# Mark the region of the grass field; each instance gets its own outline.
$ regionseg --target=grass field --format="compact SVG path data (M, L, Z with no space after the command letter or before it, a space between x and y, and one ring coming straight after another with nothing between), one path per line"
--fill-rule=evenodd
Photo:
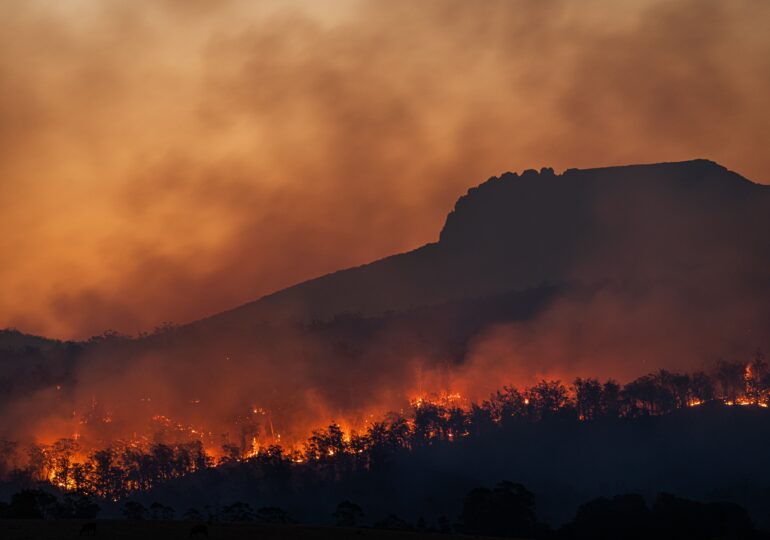
M192 524L179 521L139 521L107 520L88 522L77 520L0 520L0 540L56 540L81 539L138 539L157 540L190 539ZM480 537L431 533L388 531L369 529L303 526L297 525L235 524L214 524L208 526L208 538L215 540L251 539L258 540L324 540L328 539L341 540L406 540L433 539L437 540L460 539L470 540L490 537ZM80 535L84 523L96 523L96 533L90 532ZM206 538L203 534L195 534L192 538L201 539Z

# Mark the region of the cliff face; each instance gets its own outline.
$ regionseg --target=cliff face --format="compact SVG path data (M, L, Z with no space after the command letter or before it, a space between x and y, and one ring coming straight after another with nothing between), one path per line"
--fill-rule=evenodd
M566 171L559 176L550 169L503 174L475 187L457 201L440 234L439 242L359 267L338 272L294 286L213 318L223 324L284 317L303 320L322 319L344 311L372 314L515 290L524 290L547 283L616 281L627 282L686 279L690 285L711 288L721 280L766 283L770 266L770 187L753 183L711 161L696 161Z
M557 242L561 234L570 233L557 226L573 228L582 226L598 217L596 203L602 202L621 206L626 209L640 209L640 205L651 205L643 210L651 212L671 210L688 211L700 206L715 206L732 202L745 203L752 197L767 197L768 190L766 186L755 184L717 164L705 159L685 162L625 166L583 170L570 169L557 176L551 168L525 171L521 174L505 173L469 190L467 194L459 199L449 215L440 235L440 242L450 244L472 244L478 239L526 232L536 237L543 231L555 233ZM534 230L522 231L533 226ZM676 208L666 203L676 204Z

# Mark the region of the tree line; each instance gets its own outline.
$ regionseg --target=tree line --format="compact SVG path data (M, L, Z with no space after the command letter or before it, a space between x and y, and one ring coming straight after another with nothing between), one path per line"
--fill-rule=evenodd
M669 540L701 540L705 538L721 538L729 540L768 539L768 533L758 530L744 507L728 502L700 502L660 492L650 505L640 494L631 493L593 499L579 506L573 518L557 529L538 520L535 495L523 485L504 480L491 488L479 487L470 490L463 498L460 513L453 521L442 515L432 524L420 517L413 523L393 514L374 520L368 520L365 510L347 499L338 503L331 517L337 527L375 529L449 534L454 533L495 537L526 538L549 540L644 540L650 538ZM173 508L155 501L148 507L130 499L123 506L122 517L127 520L155 520L166 521L180 519L193 525L191 531L202 530L208 535L208 526L223 523L263 523L289 525L295 522L284 509L276 507L264 507L254 511L249 504L237 501L219 508L206 507L201 511L192 507L177 519ZM94 519L101 508L87 496L67 494L61 499L43 490L23 490L13 495L9 503L0 503L0 519Z
M390 413L359 431L346 432L336 423L313 432L301 447L288 449L276 444L262 447L255 454L243 445L225 444L220 458L214 459L199 440L173 444L161 443L142 445L130 442L94 451L82 459L78 442L72 439L62 439L51 445L31 445L24 448L13 442L0 441L0 475L4 481L30 489L48 484L68 492L112 500L127 499L132 493L148 491L166 482L215 467L244 464L256 469L273 484L280 484L297 475L311 476L319 481L332 481L349 473L386 471L395 455L434 445L450 444L463 440L481 440L498 431L515 430L522 424L556 421L600 422L667 414L679 409L711 403L742 404L766 407L770 388L770 369L760 351L747 363L719 361L712 372L678 373L663 370L640 377L622 386L614 380L600 381L594 378L576 378L569 387L558 381L544 381L526 388L503 387L484 401L464 407L450 396L423 397L414 401L407 413Z

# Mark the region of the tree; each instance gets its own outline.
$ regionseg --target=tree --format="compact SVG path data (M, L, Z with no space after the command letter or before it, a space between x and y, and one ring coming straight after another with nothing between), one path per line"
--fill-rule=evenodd
M47 447L36 444L32 444L27 447L28 462L27 465L27 470L31 478L39 481L43 481L47 480L46 467L47 469Z
M751 538L756 535L748 513L742 508L732 503L702 503L681 498L666 493L662 493L657 496L652 509L655 531L654 538L677 540L699 540L705 538Z
M346 444L344 439L344 435L339 425L333 423L325 430L318 430L314 431L306 443L305 452L306 457L310 460L325 460L344 453L346 449Z
M467 435L469 426L469 417L461 407L451 407L448 412L448 416L446 420L447 430L447 436L449 440L456 440Z
M138 502L134 501L127 501L124 505L123 510L123 514L126 519L131 520L143 520L147 518L148 512L145 506Z
M615 496L611 499L602 497L581 505L573 521L563 527L560 531L560 536L567 538L599 540L616 540L621 538L625 540L644 540L655 537L651 532L651 513L641 495L635 494Z
M244 522L253 521L256 516L252 508L248 503L238 501L226 506L222 509L221 516L224 521L237 522Z
M55 442L49 450L49 460L54 473L51 479L53 482L61 487L71 487L72 465L72 458L79 446L74 439L64 438Z
M398 413L393 413L388 415L387 421L388 425L387 431L387 435L389 443L393 448L408 448L410 443L411 435L411 428L406 418Z
M669 412L673 408L683 408L687 406L691 399L691 381L689 375L677 373L671 373L665 370L660 370L658 377L659 383L664 388L666 397L672 401L666 404L665 412Z
M653 387L653 414L665 414L670 412L678 407L677 387L679 383L675 382L677 379L677 375L662 369L651 376ZM686 404L686 392L689 382L686 382L684 388L685 396L682 403Z
M690 395L692 399L702 403L712 400L715 396L714 385L712 379L707 374L702 371L699 371L692 374L690 378Z
M204 516L198 509L194 508L189 508L181 517L186 521L198 522L204 520Z
M355 527L364 516L363 510L357 505L350 501L346 500L339 503L333 515L335 519L337 526L344 527Z
M736 362L730 362L720 359L717 363L715 373L715 379L719 384L721 392L721 397L727 401L736 402L740 392L744 389L744 378L745 368L743 364Z
M476 437L479 437L487 435L495 428L495 422L492 416L489 406L489 402L487 401L480 406L475 403L471 403L471 409L469 415L469 427L471 434Z
M657 401L657 385L654 376L650 375L645 375L625 385L622 392L623 400L625 403L626 414L630 416L636 416L640 414L655 414Z
M527 415L528 409L529 399L516 389L512 387L504 386L502 392L498 391L492 395L488 403L491 418L496 421L504 425L512 419L523 418Z
M14 494L6 511L6 517L14 519L44 519L55 517L61 513L61 509L55 496L47 492L37 489L23 490Z
M151 519L156 520L161 520L168 521L173 519L174 515L174 509L156 501L150 505L150 515Z
M242 455L240 447L236 445L230 443L226 443L222 445L223 456L219 458L219 464L237 463L242 460Z
M155 444L150 448L151 468L151 473L150 475L152 484L169 479L173 477L174 449L164 444Z
M535 420L539 420L556 415L560 412L567 406L569 402L566 388L558 381L545 381L545 380L528 389L525 393L525 403L528 403L530 417Z
M744 374L746 398L753 403L758 404L766 398L768 388L766 384L768 377L768 365L761 350L758 349L755 353L754 357L745 368Z
M434 440L446 440L448 430L447 419L447 412L444 407L428 401L423 401L414 407L414 426L413 439L417 445L428 445Z
M597 379L582 379L578 377L574 380L573 387L576 398L576 405L578 418L582 420L591 420L597 418L601 413L602 386Z
M107 448L93 453L90 460L93 464L94 474L94 486L96 493L102 496L108 496L115 492L114 478L113 474L115 454L111 448Z
M100 507L91 498L86 495L77 493L67 493L64 497L61 507L63 517L78 519L94 519L100 511Z
M500 483L492 490L484 488L477 488L468 493L464 499L459 528L463 533L496 536L521 537L532 537L536 530L535 505L535 498L533 494L520 484L505 481Z
M4 479L8 473L16 467L16 463L18 443L0 439L0 479Z
M610 379L603 383L601 401L601 412L604 417L617 418L620 416L621 400L621 387L615 380Z

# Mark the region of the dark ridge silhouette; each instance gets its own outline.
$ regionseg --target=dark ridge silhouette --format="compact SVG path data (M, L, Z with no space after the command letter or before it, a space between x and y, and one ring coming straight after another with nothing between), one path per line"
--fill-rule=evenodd
M42 350L54 348L62 345L61 341L23 333L16 329L10 328L8 329L0 329L0 349L5 350L24 350L29 348L33 348Z
M222 326L280 318L296 320L325 319L342 312L374 314L515 290L524 290L541 284L576 279L599 281L603 279L652 279L701 268L717 274L727 270L766 279L770 252L770 187L752 182L709 160L696 160L683 162L586 169L569 169L559 176L548 168L494 176L459 199L446 221L438 242L361 266L336 272L297 285L194 324Z

